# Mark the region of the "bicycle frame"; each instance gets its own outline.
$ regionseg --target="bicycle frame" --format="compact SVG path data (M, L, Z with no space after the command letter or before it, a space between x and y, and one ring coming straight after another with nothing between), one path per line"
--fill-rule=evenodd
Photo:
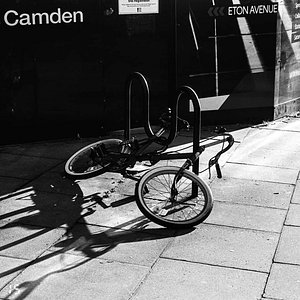
M150 161L153 165L158 162L164 160L173 160L186 159L186 162L182 165L181 170L188 169L192 166L199 162L198 158L205 149L213 146L227 142L229 144L209 160L209 168L215 164L218 177L219 178L223 177L222 176L220 168L218 161L221 155L225 152L233 145L234 141L233 137L227 133L223 133L222 135L218 135L215 137L223 137L223 140L213 140L209 143L198 147L197 151L190 152L186 153L159 152L155 152L145 153L144 152L149 146L156 142L158 137L156 136L147 139L139 144L139 141L134 141L131 143L135 144L135 142L139 145L138 149L132 149L132 153L110 153L108 156L112 158L113 161L118 161L125 158L127 162L126 163L123 169L125 170L128 167L133 167L136 162ZM163 130L159 133L163 134Z

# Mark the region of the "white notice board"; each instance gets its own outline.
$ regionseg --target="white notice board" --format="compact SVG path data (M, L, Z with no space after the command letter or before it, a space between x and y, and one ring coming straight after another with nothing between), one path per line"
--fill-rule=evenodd
M131 14L157 14L159 11L159 0L118 0L119 6L119 13L120 15Z

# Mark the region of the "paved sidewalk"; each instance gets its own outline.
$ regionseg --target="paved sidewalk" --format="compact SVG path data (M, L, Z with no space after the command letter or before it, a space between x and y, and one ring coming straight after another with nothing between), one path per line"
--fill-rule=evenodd
M200 175L210 184L215 199L213 211L205 222L190 230L180 231L169 230L148 221L138 210L134 201L134 182L112 173L106 174L90 179L73 182L63 176L64 161L76 150L96 139L68 140L5 146L0 147L0 299L102 299L106 300L177 299L226 299L230 300L281 299L300 299L300 118L284 118L277 121L257 126L228 126L237 143L221 159L223 178L217 179L213 168L213 177L209 180L207 171ZM183 148L191 141L190 134L182 134L173 146ZM201 167L205 165L215 149L209 149L202 154Z

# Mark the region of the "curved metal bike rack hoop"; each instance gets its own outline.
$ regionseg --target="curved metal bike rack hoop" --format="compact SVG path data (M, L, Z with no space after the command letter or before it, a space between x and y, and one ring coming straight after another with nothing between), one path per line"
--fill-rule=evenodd
M140 83L142 87L143 91L144 102L143 103L143 111L145 119L144 124L144 129L148 137L153 137L155 135L151 127L149 118L150 118L149 114L150 92L148 83L146 79L142 74L138 72L133 72L127 79L125 87L126 94L125 113L125 125L124 138L128 140L129 138L130 140L131 121L131 117L132 87L134 80L138 80Z
M201 108L199 99L195 91L191 87L187 86L181 86L177 92L177 97L176 101L171 109L171 127L170 132L168 138L163 142L166 146L172 143L176 136L177 132L178 104L183 95L186 95L189 101L192 101L194 109L193 141L193 152L195 153L199 150L201 127ZM144 129L149 138L154 137L155 135L151 127L150 122L149 112L150 98L150 93L149 86L146 79L142 74L138 72L134 72L127 78L126 85L126 93L125 116L125 122L124 139L130 139L131 121L132 87L134 80L138 80L142 87L144 95L143 111L145 120L144 123ZM198 175L199 172L199 159L193 164L193 172Z
M193 102L194 113L193 136L193 153L199 151L201 130L201 107L199 98L195 91L191 87L187 86L181 86L177 92L177 97L176 102L173 109L171 109L172 116L171 117L171 131L166 143L170 144L174 140L176 136L177 129L178 107L179 101L183 95L186 95L188 100ZM198 175L199 171L199 159L193 165L193 172Z

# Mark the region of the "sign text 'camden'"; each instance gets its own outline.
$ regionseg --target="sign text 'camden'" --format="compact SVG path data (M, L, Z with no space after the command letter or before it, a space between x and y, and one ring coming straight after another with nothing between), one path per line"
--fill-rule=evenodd
M83 23L83 11L73 11L71 12L67 11L63 12L60 7L57 10L51 13L46 12L26 13L20 13L15 10L8 10L4 15L4 23L9 26L18 26L16 25L24 26L41 25L46 24L46 25L50 24L73 23Z

